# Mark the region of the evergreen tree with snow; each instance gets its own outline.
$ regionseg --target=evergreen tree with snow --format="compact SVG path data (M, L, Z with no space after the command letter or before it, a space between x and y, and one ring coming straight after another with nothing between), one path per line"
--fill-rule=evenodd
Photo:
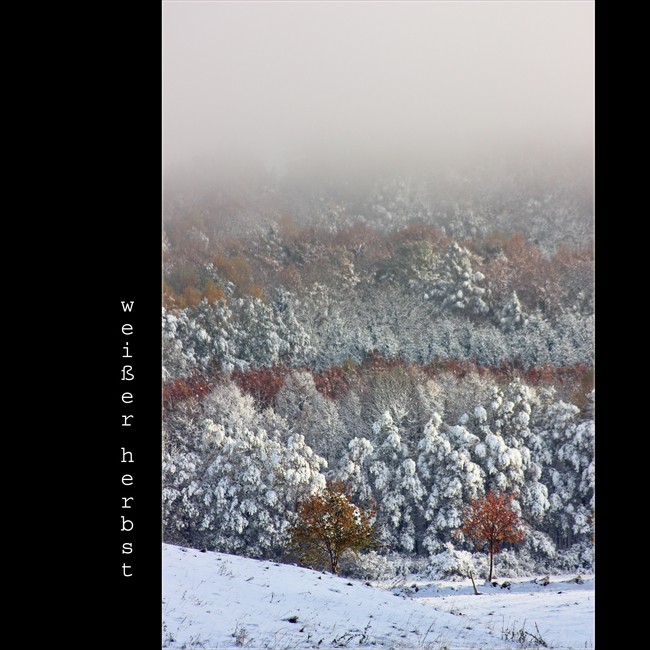
M251 296L246 296L231 301L237 330L237 336L236 343L238 356L252 366L270 366L281 358L289 354L290 346L283 336L281 319L277 318L271 305L261 299Z
M472 461L471 454L479 439L460 425L450 427L444 424L438 413L434 413L425 428L424 434L418 446L419 454L417 463L418 471L427 498L422 503L423 516L427 523L422 543L431 555L450 549L453 537L453 531L461 525L463 506L468 500L482 494L484 490L484 475L480 467Z
M489 310L488 306L484 300L486 290L478 285L486 278L480 271L473 273L470 252L453 241L449 245L444 256L435 266L431 283L427 285L425 297L435 301L441 312L448 310L459 313L476 314L486 314Z
M573 542L586 539L589 533L590 518L595 508L595 428L593 419L581 417L578 407L560 400L548 402L538 421L539 439L536 450L536 456L542 469L541 481L548 487L549 508L544 523L544 528L561 548L570 546Z
M413 553L416 547L416 521L418 505L424 494L415 462L409 455L408 447L402 442L399 430L393 423L390 413L386 412L373 426L373 436L372 444L374 451L368 462L368 473L373 497L380 506L378 521L382 524L386 543L394 549Z
M595 361L595 314L581 314L567 310L558 316L556 320L550 355L551 362L556 365L573 365L580 363L591 366Z
M194 404L166 416L164 426L163 487L163 514L165 537L191 546L256 557L270 557L281 549L290 511L299 497L324 485L325 477L321 472L328 463L313 452L300 434L292 434L286 421L270 409L259 413L251 396L245 395L230 381L216 386L200 405Z
M502 332L507 333L523 327L527 324L527 314L525 314L515 291L513 291L511 298L504 306L498 316L498 325Z
M279 287L274 291L272 305L280 330L280 334L288 351L287 355L295 365L310 365L317 355L317 351L314 347L309 333L303 326L299 319L298 312L300 302L295 295L283 287Z
M473 432L480 438L474 449L474 459L485 472L486 480L485 492L502 492L506 490L518 491L525 481L524 469L529 458L529 453L516 433L518 427L523 427L526 420L524 409L515 414L515 404L501 389L494 387L487 409L481 405L477 406L471 418L466 414L461 418L461 425L469 424ZM518 413L524 413L521 417Z
M470 347L473 331L472 323L466 319L454 314L445 314L431 321L430 328L427 333L429 340L429 361L438 357L442 359L468 359L472 357Z
M237 333L233 321L233 315L226 300L221 300L211 304L204 299L196 308L181 310L175 314L163 310L163 349L169 350L171 354L163 356L163 375L167 380L176 379L181 372L196 368L205 369L218 365L227 372L246 367L247 363L237 357ZM180 366L179 357L182 361L182 370Z
M552 361L552 350L557 338L557 334L552 325L538 312L528 316L522 327L511 329L506 336L510 344L508 358L519 357L524 364L539 366Z
M325 397L317 390L313 376L310 372L294 370L288 375L283 386L278 393L276 399L277 405L276 409L277 413L285 418L292 432L304 435L307 444L319 455L324 457L331 465L338 456L342 445L340 435L340 429L338 412L335 402Z
M195 359L187 354L183 345L181 331L187 327L186 316L183 311L179 317L169 313L163 307L162 338L162 377L164 382L172 382L178 379L188 377L196 365Z
M510 490L516 492L524 514L531 522L539 524L543 519L549 506L547 485L541 481L542 467L533 456L530 448L536 444L536 437L530 427L532 410L537 401L534 392L517 377L503 390L494 386L487 408L478 405L474 412L473 425L481 440L474 450L477 461L486 473L486 492Z
M232 433L224 438L222 447L206 470L203 479L204 500L206 512L201 524L209 548L224 552L259 558L269 557L279 552L285 542L285 536L288 525L288 512L299 497L325 486L325 480L320 471L326 463L305 445L303 436L298 434L289 437L286 444L269 438L263 428L253 431L245 427L236 427Z
M202 546L203 536L201 525L205 512L203 476L208 465L210 456L219 449L225 436L224 426L204 418L200 406L193 401L170 413L166 413L163 422L162 497L163 538L173 543L195 547Z
M356 437L350 441L347 449L333 474L334 478L349 485L351 492L360 503L369 504L372 498L379 504L378 522L381 526L383 542L394 549L409 552L416 550L418 505L424 494L415 463L409 455L407 446L402 442L399 430L394 424L389 412L385 412L372 428L372 441L364 437Z
M271 303L249 295L229 300L218 300L211 303L205 298L197 306L173 313L163 310L163 376L168 381L184 376L196 368L203 370L218 367L227 373L237 370L244 370L251 366L269 366L282 359L290 358L297 362L313 358L315 354L308 335L296 317L296 301L292 294L280 287L275 293Z
M508 337L497 328L490 324L475 324L472 330L469 345L468 356L475 359L478 364L482 366L491 365L498 365L503 359L510 358L510 354Z
M349 486L352 494L361 502L367 504L373 497L371 484L369 480L368 463L374 452L374 448L371 442L364 437L355 437L350 441L346 450L333 473L334 478Z

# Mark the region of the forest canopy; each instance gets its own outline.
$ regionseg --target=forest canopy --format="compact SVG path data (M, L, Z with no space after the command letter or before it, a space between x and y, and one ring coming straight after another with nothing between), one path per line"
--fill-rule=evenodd
M466 505L492 491L516 491L529 533L517 549L505 547L499 559L513 571L588 567L593 564L595 320L593 189L587 157L574 155L550 162L542 157L477 163L453 170L381 168L354 180L326 169L313 176L297 165L281 178L251 161L225 175L219 161L206 157L168 175L165 183L163 258L163 474L164 534L166 541L259 557L283 557L291 509L331 481L343 481L359 506L377 502L382 545L397 557L426 559L433 573L466 566L471 546L455 537Z

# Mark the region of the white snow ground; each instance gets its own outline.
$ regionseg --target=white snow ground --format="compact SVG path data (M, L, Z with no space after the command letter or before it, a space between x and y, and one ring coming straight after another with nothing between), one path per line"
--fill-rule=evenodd
M475 596L471 582L424 581L413 575L398 587L349 579L298 567L163 544L162 648L326 648L341 647L430 648L434 649L550 647L555 648L592 648L595 644L595 581L593 575L583 575L583 585L572 581L575 576L551 576L549 585L543 586L531 578L497 579L500 586L506 579L512 583L509 589L476 583L481 596Z

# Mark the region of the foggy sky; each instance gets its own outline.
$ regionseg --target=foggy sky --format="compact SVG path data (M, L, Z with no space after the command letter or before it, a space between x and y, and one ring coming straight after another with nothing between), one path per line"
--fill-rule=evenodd
M457 151L531 141L545 144L592 141L594 124L594 2L515 1L496 2L219 2L163 1L163 164L188 162L194 154L230 146L245 147L269 163L314 150L337 156L374 155L377 151L423 149Z

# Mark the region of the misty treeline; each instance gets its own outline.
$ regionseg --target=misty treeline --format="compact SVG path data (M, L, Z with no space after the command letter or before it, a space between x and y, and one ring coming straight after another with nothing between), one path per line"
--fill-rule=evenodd
M367 156L357 165L357 158L305 156L285 163L285 173L281 177L254 156L238 150L198 155L188 164L170 166L164 178L164 214L166 234L174 244L194 225L215 243L267 232L268 226L288 218L300 229L314 228L320 234L335 234L363 226L383 236L411 226L430 226L459 241L482 241L496 234L521 234L548 259L562 246L571 249L589 249L594 238L594 208L593 157L591 149L570 148L545 151L531 146L522 151L506 150L492 154L459 155L457 161L442 153L439 160L422 155L409 158L377 153L373 163Z
M411 560L425 562L432 576L454 575L480 563L471 546L455 537L464 503L491 490L516 492L530 532L522 546L505 550L497 567L503 572L574 570L593 567L594 461L594 260L591 186L576 160L566 160L561 174L543 162L509 166L488 165L432 176L382 172L362 179L325 174L311 176L298 167L279 180L254 161L226 168L204 159L165 183L163 346L164 403L163 470L164 533L166 541L259 557L282 557L284 533L298 499L334 477L350 484L359 503L376 499L388 554L370 554L348 570L370 574Z

